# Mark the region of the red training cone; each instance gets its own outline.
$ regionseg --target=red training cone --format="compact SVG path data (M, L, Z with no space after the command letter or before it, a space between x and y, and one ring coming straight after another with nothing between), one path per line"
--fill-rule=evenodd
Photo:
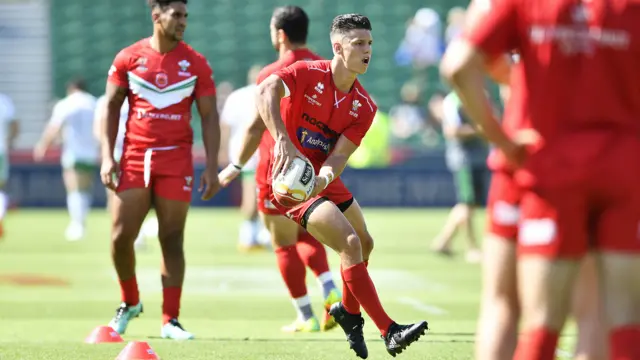
M91 333L85 340L86 343L90 343L94 344L101 343L114 343L123 342L123 340L119 334L109 326L99 326L94 329Z
M158 360L160 359L151 347L145 342L130 341L127 345L120 353L116 359L117 360Z

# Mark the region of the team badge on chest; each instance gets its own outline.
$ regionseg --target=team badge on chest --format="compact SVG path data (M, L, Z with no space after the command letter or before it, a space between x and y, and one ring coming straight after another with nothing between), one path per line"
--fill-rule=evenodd
M162 73L158 73L155 78L155 82L158 87L162 88L168 85L168 77L166 74Z

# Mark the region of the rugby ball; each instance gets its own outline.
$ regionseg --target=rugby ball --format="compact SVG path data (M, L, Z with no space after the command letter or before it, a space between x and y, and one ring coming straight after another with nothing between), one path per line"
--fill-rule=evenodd
M276 176L273 180L272 186L275 199L281 205L288 208L298 205L304 202L308 199L314 188L315 184L315 173L312 165L307 158L296 157L287 169Z

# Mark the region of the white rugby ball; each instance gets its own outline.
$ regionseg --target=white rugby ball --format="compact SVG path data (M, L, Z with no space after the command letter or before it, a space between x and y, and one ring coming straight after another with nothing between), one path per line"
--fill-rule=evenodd
M315 184L315 170L307 158L295 157L288 169L284 170L274 178L272 185L274 196L278 203L285 207L293 207L304 202L308 199L314 188Z

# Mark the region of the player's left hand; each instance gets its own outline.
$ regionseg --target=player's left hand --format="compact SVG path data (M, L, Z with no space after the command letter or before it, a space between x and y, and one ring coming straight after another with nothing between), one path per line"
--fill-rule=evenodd
M220 189L220 183L218 178L217 169L209 167L206 167L204 171L202 172L200 180L200 185L198 191L202 193L201 199L206 201L212 198Z
M221 186L225 187L234 180L237 176L241 174L241 169L237 166L231 163L221 171L218 175L218 179L221 185Z
M318 177L315 177L314 189L313 190L309 197L309 199L311 199L318 195L327 187L326 178L322 176Z

